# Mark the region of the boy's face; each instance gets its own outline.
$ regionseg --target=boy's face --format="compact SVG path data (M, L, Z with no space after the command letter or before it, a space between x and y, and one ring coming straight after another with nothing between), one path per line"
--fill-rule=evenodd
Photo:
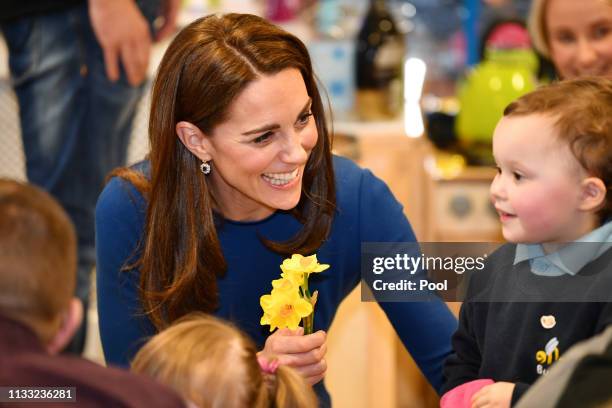
M573 155L568 146L557 140L553 117L537 114L522 116L504 117L496 127L493 139L493 152L498 169L498 173L492 183L490 190L492 201L500 217L504 237L507 241L519 243L559 243L572 241L587 233L591 229L590 219L578 208L582 194L581 181L587 175Z

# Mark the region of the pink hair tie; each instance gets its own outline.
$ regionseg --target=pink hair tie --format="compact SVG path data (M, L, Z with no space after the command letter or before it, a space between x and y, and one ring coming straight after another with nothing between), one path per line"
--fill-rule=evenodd
M268 360L265 357L261 356L257 356L257 360L259 364L260 368L263 373L273 375L276 371L280 364L278 360L275 358Z

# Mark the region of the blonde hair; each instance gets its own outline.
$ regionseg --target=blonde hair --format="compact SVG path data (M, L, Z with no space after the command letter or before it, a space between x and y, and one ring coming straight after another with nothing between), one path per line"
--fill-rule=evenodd
M41 339L45 343L52 338L59 327L61 314L68 306L73 294L76 282L76 236L71 221L58 203L46 192L31 185L11 180L0 179L0 313L8 317L21 321L31 327Z
M550 0L532 0L528 20L528 27L534 48L543 56L550 59L550 52L548 31L546 23L546 16L548 4ZM612 0L608 0L608 1L612 7Z
M229 408L248 407L261 408L273 407L304 408L317 407L317 399L312 389L297 372L287 366L279 366L274 374L263 373L257 360L257 349L254 343L239 330L228 323L203 313L195 312L187 315L149 340L136 355L132 363L132 370L138 373L146 374L174 388L186 399L199 407L225 407Z
M555 83L542 87L519 98L507 106L504 112L504 116L519 116L533 114L543 114L550 115L555 118L555 126L560 141L568 145L573 155L584 169L592 176L600 178L607 188L605 203L598 213L601 223L612 215L612 80L602 77L585 77Z
M527 22L528 29L531 37L533 47L542 55L550 59L550 54L548 44L548 38L545 17L546 19L545 11L548 0L532 0L529 14Z

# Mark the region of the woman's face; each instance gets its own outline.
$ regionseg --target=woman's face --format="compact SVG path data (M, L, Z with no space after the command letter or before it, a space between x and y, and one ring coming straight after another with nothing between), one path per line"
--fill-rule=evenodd
M612 0L548 0L545 19L551 57L561 77L566 79L584 76L604 76L612 79Z
M230 106L227 120L214 128L210 137L206 137L212 161L212 170L209 176L217 204L225 218L238 221L252 221L264 219L278 209L287 210L294 208L300 200L304 169L309 156L317 141L318 133L311 109L312 100L309 96L301 73L296 69L286 69L276 74L262 77L249 84Z

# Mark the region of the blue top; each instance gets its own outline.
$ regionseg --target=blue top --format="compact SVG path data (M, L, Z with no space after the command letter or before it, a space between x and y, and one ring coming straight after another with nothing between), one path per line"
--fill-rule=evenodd
M319 298L315 309L314 330L328 330L340 303L360 281L360 254L362 242L414 242L416 238L402 208L385 184L368 170L361 169L347 158L333 157L336 180L337 209L329 237L317 252L318 261L332 265L326 272L312 275L309 284L311 291L319 290ZM139 241L143 230L146 204L141 194L129 183L122 179L113 178L100 195L96 212L97 285L100 334L107 363L126 367L146 336L153 335L156 331L150 321L140 313L138 294L139 270L120 272L121 267L133 252ZM237 222L226 220L217 230L228 268L225 277L218 280L220 306L215 315L233 322L252 337L260 349L269 333L269 327L259 325L262 312L259 302L259 297L271 291L271 281L279 278L283 257L270 251L261 242L259 236L280 241L292 237L302 225L288 213L278 211L264 220L253 222ZM457 326L456 320L441 300L418 303L386 303L381 305L407 349L432 385L439 390L442 384L442 364L451 351L450 339ZM142 170L147 174L149 169L146 162Z
M586 265L590 262L596 259L612 247L612 220L607 220L603 225L591 231L575 241L568 243L556 251L550 254L546 254L541 244L517 244L514 265L526 260L530 261L531 271L536 275L556 277L566 274L574 276Z

